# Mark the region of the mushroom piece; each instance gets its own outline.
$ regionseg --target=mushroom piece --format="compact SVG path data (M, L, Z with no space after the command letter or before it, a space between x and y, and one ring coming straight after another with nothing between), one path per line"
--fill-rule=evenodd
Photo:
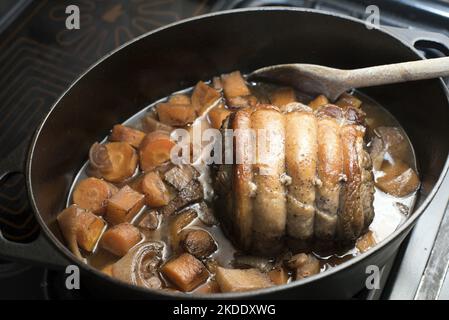
M201 184L196 180L192 180L187 186L178 193L178 195L165 206L160 209L159 212L164 215L170 215L183 208L190 204L203 199L204 194L203 193L203 188Z
M405 161L410 158L412 158L412 152L409 147L409 145L401 129L397 127L379 127L374 130L375 136L371 141L370 154L373 164L373 168L376 170L380 170L386 158L391 163L398 161Z
M81 208L76 205L72 205L64 210L57 216L57 221L63 236L66 241L69 248L77 257L81 259L83 258L79 249L80 247L86 251L89 252L93 251L100 236L105 226L105 223L103 219L88 211Z
M183 229L191 223L197 216L196 212L190 210L183 212L176 216L171 223L169 231L171 236L169 237L171 249L176 252L179 250L179 245L181 241L182 237L182 233Z
M122 182L133 175L136 169L138 162L138 157L136 152L132 146L125 142L111 142L103 145L95 142L90 149L89 156L90 166L91 172L94 172L96 176L102 177L108 181L113 182Z
M163 258L163 253L165 246L163 242L155 241L148 241L140 244L131 249L126 255L114 264L112 266L112 272L111 270L112 277L134 285L148 288L157 289L162 288L162 281L159 276L159 266L161 265Z
M382 176L377 177L375 184L378 188L387 193L397 197L403 197L417 190L420 184L419 178L415 172L408 165L401 161L396 161L394 164L384 163L381 168Z
M253 256L243 255L236 255L232 263L234 267L241 268L255 268L265 273L268 272L273 269L274 265L272 260L268 258L264 257Z
M139 227L145 230L156 230L159 226L159 221L158 212L155 210L151 210L145 214L138 224L138 228Z
M207 231L199 229L191 230L186 233L182 242L182 245L185 251L200 259L207 257L217 250L217 245L215 241L211 235Z
M179 166L175 166L164 173L164 180L178 190L180 190L186 187L190 181L195 178L199 175L197 171L190 165L181 165Z

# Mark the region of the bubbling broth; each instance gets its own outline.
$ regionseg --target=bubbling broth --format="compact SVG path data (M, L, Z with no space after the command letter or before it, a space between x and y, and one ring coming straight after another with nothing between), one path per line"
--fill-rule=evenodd
M329 242L312 241L306 248L286 247L277 255L263 256L241 248L220 218L226 208L215 205L217 196L213 167L199 162L182 167L182 171L175 166L154 156L145 158L145 146L162 149L157 157L162 157L170 138L162 135L148 138L152 133L181 127L190 130L197 123L202 122L216 128L231 112L261 104L286 105L293 100L313 107L314 99L291 89L264 83L239 83L238 72L177 92L148 106L118 127L96 147L91 149L90 160L86 162L74 180L67 202L67 208L57 219L70 249L86 260L89 264L115 278L145 287L166 290L177 290L197 294L251 290L294 281L324 271L368 250L393 233L411 214L416 198L417 180L417 163L410 140L398 122L387 110L370 98L357 91L340 99L340 109L349 108L344 105L361 102L361 109L365 114L366 131L365 140L373 162L373 174L376 182L373 205L375 216L368 230L355 241L343 246L329 246ZM85 233L91 232L99 222L98 231L89 244L89 234L71 243L68 222L83 216ZM120 156L128 153L140 159L126 158L126 163L116 164L111 156L106 167L101 162L105 154L110 156L111 152L119 152ZM116 167L125 168L134 161L140 161L139 165L131 166L132 173L123 179L111 174ZM94 208L92 203L100 196L100 186L106 191L99 206ZM80 209L93 211L93 216L84 217ZM147 243L149 248L139 261L140 251ZM390 189L405 190L402 194L391 194ZM82 190L81 183L90 179L88 188ZM102 150L111 141L117 145ZM403 187L404 181L415 185ZM139 271L136 271L136 263L141 263ZM204 104L208 110L199 111ZM183 269L194 270L193 275ZM93 159L99 159L96 168ZM234 93L241 89L245 94ZM197 108L193 114L189 108ZM410 169L409 175L401 176ZM197 181L201 189L193 184ZM130 147L120 145L126 142ZM155 173L150 178L148 172Z

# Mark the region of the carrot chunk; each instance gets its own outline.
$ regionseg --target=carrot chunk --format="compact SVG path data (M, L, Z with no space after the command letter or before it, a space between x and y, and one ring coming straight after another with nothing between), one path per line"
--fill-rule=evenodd
M181 127L193 122L196 117L195 109L189 104L181 104L163 103L159 103L156 108L159 119L159 121L165 124L170 126Z
M169 261L163 266L161 270L164 276L168 278L172 282L183 291L186 292L191 291L206 281L209 276L209 274L206 268L200 261L190 254L184 253L178 257Z
M209 111L208 115L209 123L210 121L212 127L216 129L220 129L224 120L231 114L231 111L227 109L222 105L218 105L211 110Z
M201 81L199 81L195 87L192 96L192 104L194 108L198 115L202 115L214 102L221 98L221 94L218 91Z
M184 94L174 94L176 95L172 95L169 99L168 102L172 104L176 104L187 105L191 104L191 100L190 97Z
M170 133L174 128L168 125L164 124L151 116L152 115L148 115L143 118L142 123L143 130L148 133L156 131L164 131Z
M270 98L271 103L276 106L281 107L290 103L295 102L296 102L296 96L295 92L292 88L288 87L281 87L283 88L279 88L273 92Z
M76 187L73 193L73 203L84 209L89 210L94 213L100 215L104 214L106 207L106 203L109 198L117 192L117 188L113 185L103 180L91 177L81 181Z
M63 210L57 217L58 224L70 250L78 257L82 258L79 247L90 253L94 248L105 226L105 222L99 217L92 213L81 208L76 205L71 205L71 206Z
M193 293L196 294L207 294L218 293L220 292L220 288L218 284L215 280L209 280L204 284L197 288Z
M169 135L167 132L159 131L149 133L142 142L139 150L140 156L140 166L143 171L151 171L156 167L164 163L170 159L170 155L171 149L175 146L175 142L171 140Z
M125 142L113 142L104 144L95 143L91 148L89 154L90 165L93 170L106 180L112 182L121 182L133 175L136 169L138 161L137 153L131 145Z
M145 196L137 192L128 186L126 186L121 189L113 196L109 199L107 205L106 220L113 225L131 221L138 212L140 211L144 204L145 200Z
M350 107L358 109L361 107L362 101L357 98L354 96L347 93L343 93L339 98L336 103L336 105L344 109L350 108Z
M318 96L308 104L309 106L310 107L315 110L320 107L325 105L329 103L329 101L326 96L322 95L320 95Z
M289 277L288 273L285 268L281 267L283 266L279 266L277 267L269 272L268 271L268 275L270 279L274 284L279 285L286 284L288 281Z
M168 204L170 200L170 196L168 191L164 183L157 172L150 172L146 174L142 180L141 185L142 192L145 194L146 200L146 204L151 207L160 207Z
M105 232L103 236L101 241L101 245L103 248L117 256L121 257L125 255L128 251L142 239L141 235L138 229L129 223L121 223L111 228Z
M125 142L129 143L132 147L138 148L141 142L144 138L145 137L145 133L141 131L134 129L119 124L114 126L109 137L109 141Z
M235 71L228 74L225 74L221 76L222 83L225 96L226 99L229 99L241 96L246 96L251 94L251 93L247 85L240 72L241 71Z
M219 267L217 267L216 278L222 292L238 292L249 291L268 287L273 286L273 284L267 275L261 272L257 269L230 269Z
M356 248L362 253L363 253L367 251L376 245L376 240L372 231L369 231L361 237L356 241Z

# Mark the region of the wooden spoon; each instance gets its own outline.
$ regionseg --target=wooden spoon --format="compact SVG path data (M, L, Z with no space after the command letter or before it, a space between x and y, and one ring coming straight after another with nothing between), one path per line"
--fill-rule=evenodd
M436 78L445 76L449 76L449 57L438 58L385 65L349 70L344 70L309 64L288 64L276 65L262 68L255 71L249 75L249 79L260 79L291 86L303 92L316 95L323 94L333 101L334 101L343 93L351 89L403 82Z

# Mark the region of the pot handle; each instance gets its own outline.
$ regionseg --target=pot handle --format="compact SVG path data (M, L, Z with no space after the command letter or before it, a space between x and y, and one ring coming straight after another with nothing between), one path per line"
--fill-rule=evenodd
M43 265L52 268L62 268L70 264L56 249L47 239L42 231L40 231L39 236L33 241L29 243L19 243L7 240L2 234L0 225L0 257L13 261L36 265ZM29 143L29 139L24 139L21 144L16 147L9 155L0 162L0 183L9 175L13 173L20 173L24 171L27 151Z
M428 44L432 47L439 50L447 56L449 56L449 37L444 34L435 32L431 32L422 30L410 29L395 27L387 26L383 26L383 28L415 47L419 46L419 42L424 45Z

